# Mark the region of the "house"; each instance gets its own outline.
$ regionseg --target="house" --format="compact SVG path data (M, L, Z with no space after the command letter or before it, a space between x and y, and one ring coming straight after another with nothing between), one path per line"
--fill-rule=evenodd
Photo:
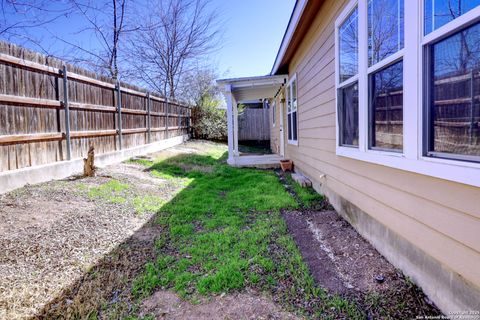
M444 313L480 309L480 1L444 0L297 0L270 76L218 80L225 88L229 128L229 164L239 165L237 103L243 100L270 98L271 113L270 122L272 150L282 157L293 160L295 169L312 180L317 191L327 195L333 206L344 217L392 263L413 279Z

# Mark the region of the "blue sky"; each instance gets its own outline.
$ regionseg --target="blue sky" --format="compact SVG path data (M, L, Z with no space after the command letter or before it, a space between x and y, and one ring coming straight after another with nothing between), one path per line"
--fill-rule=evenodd
M209 55L208 62L218 67L220 77L236 77L262 75L268 74L271 70L275 58L296 0L211 0L211 6L219 10L223 37L219 49ZM24 39L26 34L21 33L14 41L19 44L40 52L52 54L61 57L67 57L73 52L65 50L70 47L61 41L54 38L56 36L80 45L85 49L89 49L98 45L95 37L87 32L78 33L78 31L86 26L85 21L77 16L71 15L57 19L49 24L46 29L28 29L31 37L40 40L41 47L33 45ZM30 16L31 12L20 14L14 11L9 11L4 17L9 23L22 21L25 16ZM51 2L48 10L57 10L55 3Z
M222 76L233 77L264 75L270 72L296 0L215 0L224 21L224 43L221 49L212 56L216 59Z

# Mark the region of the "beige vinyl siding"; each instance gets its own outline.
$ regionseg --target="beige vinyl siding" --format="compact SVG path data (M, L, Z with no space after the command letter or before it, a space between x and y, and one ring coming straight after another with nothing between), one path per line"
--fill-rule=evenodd
M298 146L286 144L286 156L294 161L295 166L316 182L320 183L349 201L378 221L438 261L445 267L458 273L480 289L480 189L470 186L338 156L335 153L335 84L334 21L348 1L327 0L322 7L292 60L289 69L290 76L296 73L298 84L298 109L299 133ZM326 178L320 180L320 174L326 174Z

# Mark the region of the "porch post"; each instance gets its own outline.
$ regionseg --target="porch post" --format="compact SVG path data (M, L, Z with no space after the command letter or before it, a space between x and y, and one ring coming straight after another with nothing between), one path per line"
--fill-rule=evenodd
M237 102L233 96L232 95L233 105L233 114L234 134L234 156L239 156L238 143L238 134L239 130L238 125L238 106Z
M228 158L227 163L231 165L235 164L234 163L234 125L233 118L234 111L233 113L234 101L233 96L231 90L231 85L225 85L225 94L227 105L227 116L228 138Z

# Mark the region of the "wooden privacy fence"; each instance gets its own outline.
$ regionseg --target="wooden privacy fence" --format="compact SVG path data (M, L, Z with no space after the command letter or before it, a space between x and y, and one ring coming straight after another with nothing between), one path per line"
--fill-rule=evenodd
M243 112L239 114L238 118L239 132L238 130L239 141L252 141L256 140L261 141L266 141L270 139L269 109L245 108Z
M60 60L47 57L10 44L0 42L0 172L77 158L85 156L90 144L94 145L96 154L100 154L142 145L181 135L188 134L190 122L190 108L184 104L159 97L139 88L103 77L71 65L67 65Z

